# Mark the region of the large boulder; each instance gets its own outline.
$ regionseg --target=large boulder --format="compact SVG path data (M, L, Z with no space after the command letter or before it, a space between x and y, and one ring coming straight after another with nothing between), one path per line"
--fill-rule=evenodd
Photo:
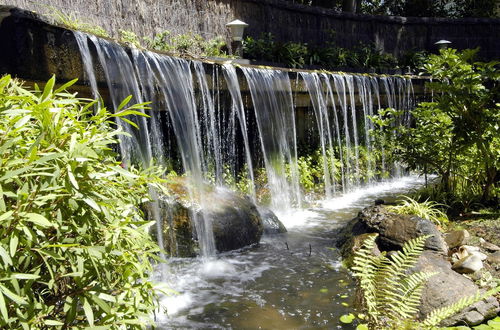
M263 223L256 206L249 198L243 197L227 189L205 185L202 188L202 203L193 202L187 190L188 181L182 179L178 179L168 184L168 188L170 192L170 196L158 196L158 202L147 205L147 210L151 217L161 219L160 236L156 227L156 235L161 237L164 249L171 255L183 257L191 257L196 255L199 249L195 223L195 219L204 219L211 222L217 251L222 252L241 248L259 242L264 230Z
M279 234L287 232L286 228L273 211L267 208L263 207L257 207L262 220L264 229L264 235L272 235Z
M369 233L378 233L377 244L382 251L400 250L406 241L424 235L432 235L425 243L425 249L432 250L443 254L447 254L448 248L441 234L438 229L431 221L415 216L402 215L389 212L385 209L383 205L374 205L366 208L359 212L358 216L349 222L347 226L341 230L337 243L337 247L341 248L347 241L351 240L353 236Z
M205 197L204 208L202 211L204 216L208 217L212 220L213 230L216 248L219 252L237 249L259 242L264 230L263 223L259 213L255 204L248 198L243 197L229 190L221 188L216 188Z
M436 309L448 306L456 302L462 298L474 295L479 289L474 282L452 270L451 265L445 257L433 251L424 251L420 257L413 271L437 272L437 274L430 278L427 282L422 292L422 296L420 308L420 318L423 319L431 312ZM443 322L441 326L448 326L458 324L476 325L487 319L494 317L500 309L499 304L495 297L490 297L467 308Z

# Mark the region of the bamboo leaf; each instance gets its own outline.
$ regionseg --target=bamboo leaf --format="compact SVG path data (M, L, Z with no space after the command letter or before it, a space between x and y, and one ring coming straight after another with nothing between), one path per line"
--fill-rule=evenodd
M46 218L42 215L37 213L28 213L24 215L26 220L27 221L31 222L41 227L57 227L57 224L51 222Z
M87 298L84 298L83 309L88 322L89 322L90 326L94 326L94 316L90 303L89 303Z

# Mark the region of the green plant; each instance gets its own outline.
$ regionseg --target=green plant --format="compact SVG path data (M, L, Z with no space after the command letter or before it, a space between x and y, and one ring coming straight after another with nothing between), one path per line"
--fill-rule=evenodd
M434 100L430 102L421 102L411 113L414 122L409 126L397 126L398 113L394 110L387 110L372 119L376 127L374 133L383 137L377 140L384 142L384 150L391 150L391 154L399 161L405 163L410 170L418 170L426 173L436 173L441 179L437 190L444 198L443 202L449 205L462 201L464 205L478 195L482 203L494 203L497 198L500 160L500 137L497 130L500 125L500 105L496 100L500 87L498 83L500 79L499 62L482 63L473 61L477 50L466 50L459 52L453 49L440 50L440 55L431 55L423 69L434 78L426 85L434 94Z
M166 30L165 31L155 34L153 38L145 37L143 38L146 43L146 47L149 49L166 52L171 52L174 50L173 46L169 43L169 39L171 34L170 31Z
M50 16L53 17L56 22L57 23L67 28L74 30L81 31L96 35L102 37L109 37L109 33L105 29L100 26L93 24L91 24L80 21L74 13L66 14L60 11L53 7L50 7L50 12L51 10Z
M384 252L378 256L372 254L378 234L371 234L363 243L362 247L355 253L352 270L357 278L362 295L362 303L367 312L363 319L371 329L431 329L437 327L440 322L478 301L495 294L500 291L500 286L483 294L479 290L476 295L464 298L449 306L434 310L422 321L416 320L422 291L427 280L437 273L415 272L409 274L408 272L416 263L422 252L426 240L430 236L422 236L406 242L401 250L389 257Z
M444 225L449 222L447 215L439 208L446 207L446 205L441 204L428 200L423 201L425 202L419 202L407 196L403 196L403 200L397 205L393 206L387 206L386 208L390 211L398 214L415 215L422 218L427 219L438 225Z
M133 32L128 30L124 30L120 29L119 31L120 35L120 40L121 42L126 44L129 46L133 46L137 48L142 48L142 46L139 37Z
M206 40L200 35L192 33L173 35L168 31L164 31L156 34L153 38L143 38L146 43L146 47L150 49L166 52L170 52L180 54L184 54L209 57L230 57L224 50L226 43L223 37L219 36L212 39Z
M97 102L79 98L65 91L75 80L55 89L55 78L50 79L41 91L36 85L34 90L27 89L7 75L0 80L0 148L2 155L0 162L0 276L0 328L36 329L56 326L62 328L81 328L91 326L118 328L141 328L151 322L150 316L155 308L156 293L149 278L158 247L147 232L152 222L145 220L139 206L149 199L148 190L161 188L157 169L142 171L135 168L123 169L112 150L122 132L113 122L114 118L135 114L144 104L136 105L126 108L127 98L113 115L104 108L97 108Z

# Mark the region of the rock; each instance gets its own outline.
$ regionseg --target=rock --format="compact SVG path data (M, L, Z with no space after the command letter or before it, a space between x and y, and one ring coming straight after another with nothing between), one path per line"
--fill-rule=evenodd
M380 233L376 243L382 251L399 250L409 240L424 235L433 235L425 242L425 249L433 250L447 255L448 250L447 246L438 229L431 221L414 216L402 215L391 213L385 209L382 205L366 207L359 213L357 217L350 221L346 227L340 231L337 247L342 247L351 237L366 233Z
M196 256L196 246L194 238L194 229L191 217L190 210L180 203L179 201L168 196L158 196L158 203L148 203L145 207L148 214L148 218L153 219L161 219L161 233L158 233L158 227L153 226L153 233L157 238L161 236L164 250L171 256L186 257L192 257Z
M500 251L500 247L494 244L490 243L486 241L482 238L479 239L480 243L480 246L484 249L491 252Z
M494 253L489 255L486 260L487 262L491 264L495 264L500 265L500 251L498 251Z
M435 309L448 306L456 302L462 298L471 296L477 293L479 289L472 281L452 270L449 262L441 255L433 251L424 251L420 257L413 271L439 272L429 279L424 287L422 294L421 305L419 309L419 318L424 319L431 312ZM457 314L442 322L441 326L449 326L465 322L470 325L478 324L487 319L491 318L500 310L498 302L493 296L470 306Z
M191 203L186 190L186 182L182 179L176 179L168 186L171 196L160 196L158 205L150 203L147 209L152 218L162 218L162 234L164 249L171 255L183 257L191 257L196 255L198 248L198 239L195 226L195 219L202 216L212 222L215 244L217 251L222 252L241 248L259 242L264 230L262 220L256 206L251 200L226 189L207 186L203 188L203 208L199 205Z
M374 201L374 205L381 205L385 204L385 201L382 199L377 199Z
M287 229L274 213L274 212L267 208L263 207L258 207L258 211L261 217L263 223L264 231L264 235L270 235L279 234L287 232Z
M455 263L453 265L452 269L459 273L464 274L469 274L474 273L478 271L483 268L483 264L480 256L476 254L472 254L468 256L459 260Z
M475 252L479 252L480 250L480 248L475 246L468 245L464 245L459 248L466 250L468 254L473 254Z
M229 190L221 188L216 188L207 198L207 207L204 211L204 214L212 218L213 224L213 229L216 247L219 252L237 249L259 242L264 230L263 223L260 215L255 204L248 198L244 198Z
M445 241L450 249L452 249L469 243L471 236L467 230L457 230L446 233L444 236Z
M368 234L363 234L351 237L343 246L340 252L343 259L343 265L349 269L353 264L352 263L354 257L354 253L361 248L364 241L370 234L366 233ZM377 256L381 253L376 244L372 251L373 255Z

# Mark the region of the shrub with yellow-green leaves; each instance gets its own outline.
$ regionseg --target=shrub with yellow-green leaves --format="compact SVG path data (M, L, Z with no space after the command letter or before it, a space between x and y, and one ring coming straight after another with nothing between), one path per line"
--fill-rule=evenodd
M106 328L125 328L144 327L150 320L150 316L155 307L156 294L154 286L148 279L152 270L151 259L155 259L158 248L148 233L150 222L146 221L138 206L148 199L148 190L158 182L156 170L141 171L133 168L126 170L121 168L112 146L118 143L118 136L124 133L114 125L113 118L134 114L145 105L135 105L126 109L125 104L113 115L93 101L81 99L65 91L74 81L54 90L55 78L50 79L42 91L37 87L30 91L8 75L0 80L0 231L0 328L31 329L52 327L61 328L80 328L88 326L102 326Z

